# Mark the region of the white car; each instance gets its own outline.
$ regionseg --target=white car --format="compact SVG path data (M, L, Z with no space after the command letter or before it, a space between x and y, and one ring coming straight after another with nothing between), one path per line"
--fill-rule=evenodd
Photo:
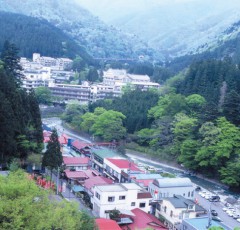
M204 198L205 197L207 192L205 191L201 191L203 192L199 192L199 195Z
M229 215L227 216L233 217L235 215L233 214L235 213L231 212L226 213Z
M213 196L211 194L207 192L205 195L205 199L209 199Z
M239 222L240 222L240 218L236 220L238 221Z

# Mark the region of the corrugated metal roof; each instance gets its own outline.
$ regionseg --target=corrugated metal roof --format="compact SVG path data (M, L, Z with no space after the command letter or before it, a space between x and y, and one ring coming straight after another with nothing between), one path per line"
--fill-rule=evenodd
M118 153L112 150L106 148L100 147L102 148L93 148L92 147L91 152L103 159L106 158L121 157Z
M153 183L155 185L159 187L159 188L174 187L193 187L191 180L188 178L161 178L159 179L155 179Z
M88 165L88 164L90 160L88 157L63 157L63 163L66 165Z

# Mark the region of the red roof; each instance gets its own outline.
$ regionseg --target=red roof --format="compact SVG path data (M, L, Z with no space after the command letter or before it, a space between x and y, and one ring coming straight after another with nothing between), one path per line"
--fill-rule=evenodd
M67 140L64 136L60 136L58 139L60 144L67 144Z
M63 163L66 165L88 165L88 164L90 160L88 157L63 157Z
M48 143L50 141L50 137L44 137L44 138L43 142L46 143Z
M150 183L151 183L155 180L153 179L132 179L135 181L140 184L143 184L144 187L148 187Z
M147 228L151 228L155 230L167 230L167 228L154 216L145 212L138 208L134 208L136 209L130 210L136 215L130 217L133 219L133 223L128 225L129 229L134 230L136 229L141 230L143 230ZM128 229L126 226L122 226L121 228L122 230L126 230Z
M52 132L44 130L43 133L43 137L50 137L52 133Z
M114 181L109 178L107 178L100 176L96 176L85 180L84 185L85 188L91 191L93 186L97 185L112 184L113 182Z
M90 169L86 169L88 170L84 170L85 174L89 177L87 178L92 178L100 175L101 174L97 171Z
M99 230L121 230L121 229L115 221L110 219L98 218L100 219L97 219L95 220Z
M64 171L65 173L67 178L71 179L86 178L87 178L87 175L82 171L72 171L66 170Z
M78 150L82 149L86 147L89 147L89 144L85 142L82 142L78 140L76 140L72 142L72 146L78 149Z
M141 171L137 166L135 163L128 161L130 160L122 159L117 159L107 158L108 162L109 161L116 166L121 169L129 169L133 171Z
M141 199L152 198L152 196L150 192L142 192L137 194L137 199Z
M63 133L62 135L67 141L69 139L69 135L68 137L67 135Z

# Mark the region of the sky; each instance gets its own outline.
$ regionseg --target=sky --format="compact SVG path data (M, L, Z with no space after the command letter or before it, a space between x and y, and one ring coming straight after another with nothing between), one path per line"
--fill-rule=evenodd
M201 10L206 9L206 13L208 10L212 10L212 13L220 13L230 9L240 8L240 0L180 0L74 0L94 14L107 23L111 23L115 20L124 16L124 15L137 14L149 11L153 9L159 8L165 8L167 12L169 8L175 9L176 13L180 13L178 8L184 6L197 14ZM188 17L188 15L184 15L184 17Z

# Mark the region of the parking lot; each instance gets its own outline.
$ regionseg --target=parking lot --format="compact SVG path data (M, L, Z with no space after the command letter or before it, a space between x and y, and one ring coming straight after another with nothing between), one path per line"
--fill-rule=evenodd
M239 222L235 219L227 214L223 209L224 208L225 208L224 204L221 202L210 202L205 198L199 195L199 192L195 194L199 204L205 208L205 209L209 211L211 208L211 210L215 210L217 212L217 216L221 219L224 224L232 228L236 227L240 227L240 222ZM236 214L240 214L240 209L234 206L233 206L236 211Z

